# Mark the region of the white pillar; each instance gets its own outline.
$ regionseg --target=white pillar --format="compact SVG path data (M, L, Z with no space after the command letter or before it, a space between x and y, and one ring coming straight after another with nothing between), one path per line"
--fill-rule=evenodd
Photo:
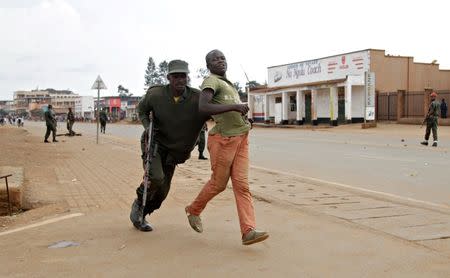
M332 125L334 120L335 121L336 121L338 116L338 88L336 87L330 87L330 120Z
M264 119L267 123L269 120L269 97L266 93L264 96Z
M312 122L313 124L317 124L317 91L316 89L312 89L311 92L311 114Z
M288 120L289 102L288 93L286 92L282 92L282 123L285 124L286 124Z
M297 90L296 93L296 120L298 125L303 119L302 118L302 110L303 110L301 98L302 96L301 97L302 92L299 90Z
M247 91L248 105L249 109L248 113L248 117L249 119L253 119L254 103L254 96L252 95Z
M351 121L352 117L352 110L351 112L352 106L352 85L348 80L345 84L345 117L347 121Z

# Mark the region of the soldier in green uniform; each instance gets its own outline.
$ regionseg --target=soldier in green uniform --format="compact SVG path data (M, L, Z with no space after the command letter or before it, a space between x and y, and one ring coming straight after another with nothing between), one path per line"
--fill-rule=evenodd
M200 132L199 137L197 142L198 146L199 157L197 158L200 160L206 160L209 159L205 157L203 153L205 149L206 140L205 136L208 129L206 122Z
M433 147L437 147L438 139L437 128L438 130L438 120L440 109L440 103L436 100L437 96L438 95L434 92L433 91L430 95L431 101L425 120L427 125L426 130L425 137L425 141L421 142L422 145L428 145L428 141L430 136L430 131L432 131L433 135L433 139L434 141L432 145Z
M50 134L50 132L52 132L53 140L53 142L58 142L56 139L56 131L57 123L55 117L55 115L52 109L52 105L48 105L48 109L47 110L44 114L45 119L46 123L46 128L47 128L44 141L45 143L49 143L48 138Z
M145 166L145 140L151 120L149 114L153 111L153 144L157 145L156 152L153 157L149 171L150 185L148 189L146 204L142 204L144 188L143 182L136 190L137 196L132 205L130 219L136 229L146 232L153 230L150 224L145 220L145 216L160 208L169 191L176 164L183 164L190 156L191 152L194 148L201 129L209 116L203 116L198 109L200 91L188 86L188 64L181 60L173 60L168 65L168 76L169 84L150 87L138 106L139 118L146 129L141 137L142 156ZM144 220L141 224L141 209L143 205Z
M100 132L105 134L107 118L106 109L105 107L104 109L100 111L99 115L100 123L101 127Z
M69 108L69 110L67 114L67 128L69 132L69 136L74 136L75 134L75 133L72 128L73 128L73 126L75 119L74 115L71 108Z

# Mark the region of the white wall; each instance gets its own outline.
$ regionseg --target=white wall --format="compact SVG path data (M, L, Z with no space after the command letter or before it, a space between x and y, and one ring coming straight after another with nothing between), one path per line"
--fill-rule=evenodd
M365 94L364 90L364 86L352 86L352 106L351 104L352 110L352 118L363 118L365 113L364 112L364 96Z

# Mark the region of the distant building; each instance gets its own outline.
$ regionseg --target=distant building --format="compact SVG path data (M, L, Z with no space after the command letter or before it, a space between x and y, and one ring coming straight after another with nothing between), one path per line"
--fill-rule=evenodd
M100 98L99 105L100 109L106 108L110 117L115 120L119 120L126 118L132 119L137 113L137 105L142 97L136 96L105 96ZM98 100L94 99L95 107Z
M61 90L47 89L44 90L18 91L14 92L14 112L18 115L24 113L28 113L33 110L38 109L42 109L50 104L52 105L54 110L55 114L60 115L68 113L68 108L75 109L75 101L79 96L71 91L67 90Z
M279 124L315 124L325 123L334 125L354 122L362 122L366 119L385 120L403 122L422 119L427 112L430 92L437 91L439 100L443 98L450 99L450 70L441 70L436 62L430 63L415 63L413 57L386 55L384 50L368 49L364 50L284 65L268 67L268 85L250 89L248 101L250 109L249 116L257 121L264 121ZM374 87L373 94L366 96L366 85ZM367 72L373 73L375 81L372 85L373 78L366 80L365 76Z
M13 113L14 111L14 101L10 100L0 100L0 110L2 110L6 113Z
M40 109L44 106L46 106L51 103L51 97L49 91L35 90L30 91L18 91L14 92L14 113L18 115L23 114L35 109Z
M76 118L82 118L90 120L95 118L94 112L95 110L94 101L94 97L92 96L78 96L78 97L75 102L75 108L74 113Z

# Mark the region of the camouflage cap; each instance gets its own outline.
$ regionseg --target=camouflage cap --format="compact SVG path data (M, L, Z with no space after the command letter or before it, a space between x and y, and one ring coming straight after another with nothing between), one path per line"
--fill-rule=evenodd
M168 74L177 73L184 73L188 74L189 73L188 64L187 62L180 60L173 60L169 62L168 67Z

